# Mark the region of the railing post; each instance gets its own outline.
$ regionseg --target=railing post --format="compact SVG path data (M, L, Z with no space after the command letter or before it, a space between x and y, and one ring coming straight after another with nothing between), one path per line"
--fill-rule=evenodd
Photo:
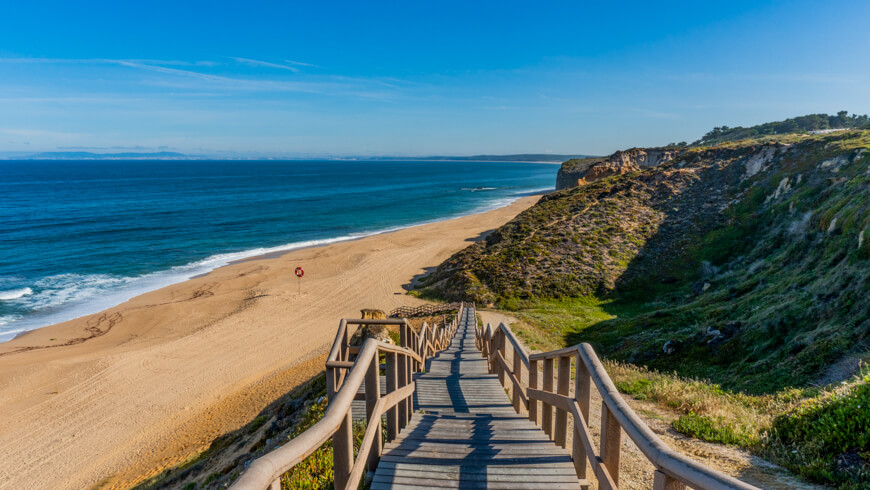
M492 374L497 373L497 360L498 330L490 330L490 336L488 350L489 348L489 373Z
M560 356L558 362L558 370L557 393L567 397L569 394L571 357L567 356ZM555 438L554 436L555 444L565 449L567 441L567 411L560 408L556 408L555 425Z
M334 484L335 488L346 488L353 463L353 459L352 408L349 409L335 434L333 435L334 465Z
M523 365L520 352L516 345L513 345L513 352L514 352L512 365L514 374L519 384L512 386L513 404L515 410L519 415L521 412L521 407L523 407L521 396L521 388L517 385L522 385L522 371Z
M554 358L544 359L543 376L543 390L549 393L553 393ZM542 427L545 433L552 439L553 437L553 430L552 417L553 413L552 406L542 401Z
M397 353L386 352L386 392L389 393L396 391L398 378L397 375ZM393 441L398 435L398 410L395 405L386 411L387 419L387 441Z
M538 360L530 360L529 375L529 389L538 389ZM529 403L528 410L529 420L538 426L538 410L539 404L538 400L529 397Z
M404 422L402 426L404 428L409 422L412 417L413 413L413 395L409 395L405 400L406 414ZM415 361L409 356L405 356L406 360L406 380L405 385L413 383L413 364Z
M575 374L575 398L579 406L580 412L588 427L589 421L589 414L591 394L591 376L588 368L579 353L576 355ZM575 433L573 440L572 454L574 462L575 470L579 479L585 479L587 474L587 456L584 443Z
M686 485L679 481L670 477L664 473L658 470L654 471L654 477L653 490L682 490L686 488Z
M349 361L350 354L348 347L348 334L349 328L346 326L344 332L341 338L340 346L338 354L338 361ZM345 369L336 369L334 373L333 394L340 390L347 373Z
M326 376L327 400L331 402L335 396L336 390L336 369L328 366L326 368Z
M615 484L618 485L619 481L619 469L621 442L621 428L617 420L611 414L606 402L603 401L601 413L601 429L600 454L603 463Z
M379 376L380 370L379 355L376 350L375 357L371 363L365 377L366 413L366 419L367 423L371 420L376 405L380 397L380 381ZM366 430L375 430L374 442L371 451L368 456L367 463L367 467L369 471L375 471L383 448L382 444L383 440L381 419L377 416L376 427L366 427Z
M502 359L506 360L507 357L506 352L506 344L505 340L506 335L503 330L499 330L498 339L498 351L500 354ZM496 359L498 371L498 375L499 381L503 388L506 387L505 378L505 367L503 363L497 359Z
M409 357L402 355L398 355L397 376L397 388L402 388L408 384L408 378L407 374ZM398 402L398 431L400 432L407 424L408 413L407 406L407 399L403 399Z
M397 374L397 388L404 387L408 381L407 372L411 359L407 356L402 355L398 357ZM397 433L406 426L408 413L407 408L407 401L404 399L398 402L398 422ZM409 325L405 322L400 329L400 344L407 349L412 338ZM425 324L421 332L425 331Z

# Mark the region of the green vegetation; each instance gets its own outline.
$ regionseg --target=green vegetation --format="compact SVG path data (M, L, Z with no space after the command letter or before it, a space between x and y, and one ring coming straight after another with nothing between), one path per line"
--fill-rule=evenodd
M868 434L866 380L854 379L841 360L867 358L870 344L870 131L855 130L818 135L788 134L693 148L667 163L643 171L618 175L551 194L485 239L448 259L426 280L424 294L451 299L469 299L512 311L527 324L514 330L531 347L542 351L587 341L609 360L608 370L620 390L677 412L674 429L701 439L745 447L785 465L815 481L847 487L870 484L870 448L861 434ZM867 117L853 116L847 124L860 125ZM846 380L835 389L813 387ZM808 124L810 119L796 118L796 125Z
M723 417L711 417L690 412L673 422L673 426L676 430L689 436L712 442L740 446L749 446L757 442L756 434L742 428L736 428Z
M140 489L179 488L214 489L225 488L239 477L249 462L299 434L319 420L326 411L326 392L325 377L321 375L271 404L249 423L237 430L219 437L204 451L179 466L170 469L136 486ZM332 448L328 443L301 463L283 478L284 488L332 488ZM354 431L358 443L365 426L355 426Z
M604 159L601 157L587 157L583 158L573 158L566 161L562 163L562 168L568 170L583 170L587 169L594 164L599 162Z
M870 118L866 115L860 115L853 114L849 116L847 111L840 111L834 116L823 114L814 114L792 118L781 121L762 124L746 128L740 126L732 128L725 126L715 128L706 134L699 140L693 143L694 146L705 146L719 144L724 142L741 140L763 136L777 135L831 129L843 129L860 128L867 129L870 125ZM673 144L670 146L686 146L683 144Z
M870 485L870 430L870 373L822 396L806 401L790 412L776 417L767 450L792 470L811 479L852 488Z
M284 475L281 479L281 485L283 489L334 489L333 447L331 439ZM326 413L327 405L325 400L321 400L310 408L291 435L290 439L296 437L319 421ZM365 432L365 422L355 422L353 427L354 441L354 455L357 454Z

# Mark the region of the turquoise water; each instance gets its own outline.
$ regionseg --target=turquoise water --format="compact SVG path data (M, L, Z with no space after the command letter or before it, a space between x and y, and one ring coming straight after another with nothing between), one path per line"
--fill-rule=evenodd
M0 161L0 342L23 331L63 321L111 307L141 293L184 280L236 260L270 252L333 242L496 208L529 193L553 189L557 165L509 162L213 161Z

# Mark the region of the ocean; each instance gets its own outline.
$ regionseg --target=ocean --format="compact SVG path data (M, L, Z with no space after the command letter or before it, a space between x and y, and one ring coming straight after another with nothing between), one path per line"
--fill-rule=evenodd
M483 211L506 205L522 196L553 189L558 165L510 162L402 161L125 161L0 161L0 341L7 341L21 332L100 311L143 293L202 274L233 261L262 254L336 242Z

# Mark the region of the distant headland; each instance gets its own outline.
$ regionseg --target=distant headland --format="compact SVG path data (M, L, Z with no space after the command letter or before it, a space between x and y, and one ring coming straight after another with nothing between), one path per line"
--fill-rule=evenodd
M346 156L258 154L254 155L226 154L189 154L168 151L152 152L132 152L106 153L83 151L51 151L28 154L19 152L4 154L0 153L0 159L13 160L344 160L367 161L469 161L492 162L525 162L558 163L573 159L593 158L592 155L543 154L476 155L470 156Z

